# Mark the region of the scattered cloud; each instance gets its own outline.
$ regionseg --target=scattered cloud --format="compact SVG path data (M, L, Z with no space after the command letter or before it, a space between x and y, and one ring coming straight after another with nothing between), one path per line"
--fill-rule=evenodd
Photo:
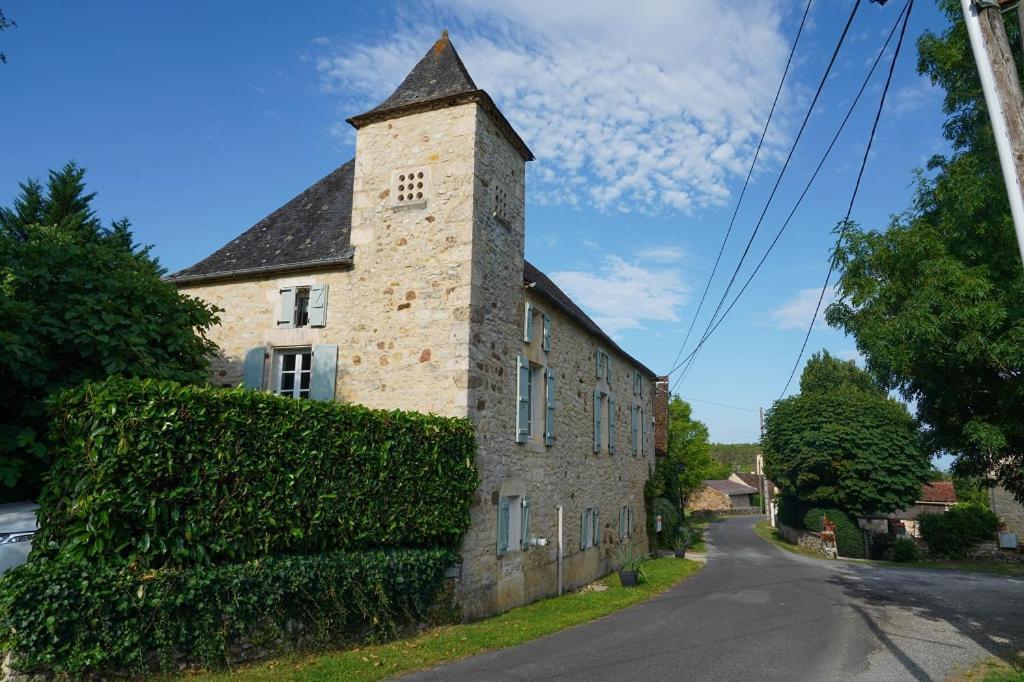
M645 321L677 321L679 308L687 301L689 289L678 271L664 268L647 268L616 256L608 255L596 272L572 270L551 273L552 279L589 314L609 334L614 335L626 329L643 329Z
M887 108L892 114L897 115L912 113L928 108L940 111L942 103L942 89L932 85L930 81L924 78L919 78L914 84L902 87L895 92Z
M791 300L771 311L771 319L779 330L803 329L807 328L815 311L821 292L820 288L800 289ZM835 300L835 292L831 288L826 293L819 310L816 325L820 324L824 326L822 315L826 307Z
M329 46L333 43L330 39L324 36L318 36L311 39L310 42L311 44L319 46Z
M865 358L857 349L853 349L851 350L846 350L835 353L836 357L845 360L854 360L859 366L863 367Z
M658 263L668 263L677 262L681 260L685 254L684 250L680 247L676 246L664 245L666 246L654 246L638 250L635 254L636 258L642 261Z
M454 43L477 84L490 93L539 158L531 168L531 201L589 206L608 212L692 212L728 202L728 182L746 171L787 55L787 37L779 27L790 8L771 0L754 3L682 3L675 0L654 0L642 3L596 0L585 5L534 0L510 0L501 4L479 0L412 0L396 18L395 31L376 41L346 44L342 50L326 44L315 61L323 91L338 98L339 109L349 115L371 108L390 93L436 38L440 25L449 25ZM767 153L773 156L786 131L776 128L767 141ZM437 21L403 22L413 15ZM742 35L744 40L721 40L722 35Z

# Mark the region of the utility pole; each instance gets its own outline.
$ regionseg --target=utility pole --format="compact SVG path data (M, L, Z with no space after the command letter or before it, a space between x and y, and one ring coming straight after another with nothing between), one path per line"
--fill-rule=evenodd
M764 466L763 445L765 429L764 424L764 409L759 407L759 413L761 452L758 457L760 480L760 484L763 492L761 496L763 508L768 517L769 523L773 528L775 525L774 516L771 504L771 486L769 486L767 477L764 470Z
M1015 2L1003 0L961 0L962 8L973 54L979 74L993 130L1016 233L1021 258L1024 260L1024 172L1024 98L1002 16L1002 8L1014 6Z

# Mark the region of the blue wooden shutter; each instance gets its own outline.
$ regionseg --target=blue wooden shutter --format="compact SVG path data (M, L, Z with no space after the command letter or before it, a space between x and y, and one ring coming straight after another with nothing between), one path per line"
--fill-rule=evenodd
M600 452L601 448L602 414L602 394L600 390L595 390L593 397L594 423L594 452Z
M609 355L605 353L604 355L605 375L606 380L610 384L612 381L612 364L611 359Z
M644 378L642 374L638 371L637 372L638 394L642 400L644 396Z
M517 385L518 401L516 423L516 442L521 443L528 442L530 435L531 403L530 388L530 367L529 360L524 356L518 356L517 363Z
M581 512L580 519L580 549L585 550L588 545L589 536L587 527L590 509L588 509Z
M545 428L545 444L549 446L554 444L555 395L555 386L556 384L555 373L547 368L546 373L547 378L546 395Z
M280 290L280 307L277 320L277 326L282 327L293 327L294 323L295 307L296 291L295 287L285 287Z
M645 450L645 435L644 413L642 408L638 407L637 409L639 426L638 454L643 454Z
M549 315L545 314L543 316L543 326L542 347L545 352L549 352L551 349L552 325L552 321Z
M316 400L333 401L335 394L338 346L331 344L322 344L313 346L310 391L310 398Z
M263 388L263 383L266 353L265 348L261 346L253 348L246 352L244 363L244 383L245 387L250 389L259 390Z
M601 543L601 530L600 526L599 511L596 509L592 509L592 534L591 541L592 545L599 548Z
M524 310L524 331L523 338L524 342L529 343L532 341L533 313L533 307L530 302L526 302Z
M637 408L634 404L631 408L631 453L635 455L637 452L638 443L637 442L637 423L638 419L637 412Z
M503 556L508 550L509 520L509 502L508 498L502 497L499 502L498 514L497 543L497 556Z
M602 361L603 357L603 353L600 349L596 349L595 354L595 374L597 378L603 378L604 374L604 366Z
M619 513L618 532L618 536L621 541L624 538L625 522L625 507L621 507Z
M310 295L308 307L308 321L310 327L322 327L326 326L326 320L328 293L328 284L319 284L310 287Z
M521 531L520 536L520 548L523 550L528 550L530 545L529 544L529 503L527 495L521 498L521 523L520 527Z
M608 432L608 452L613 455L616 452L617 440L617 424L616 401L609 397L608 404Z

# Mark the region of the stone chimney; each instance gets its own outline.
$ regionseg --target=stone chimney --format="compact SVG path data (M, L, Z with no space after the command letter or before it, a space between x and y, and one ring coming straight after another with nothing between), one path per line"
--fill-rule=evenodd
M656 379L653 405L654 415L654 430L655 452L656 456L666 456L668 446L668 426L669 376L661 376Z

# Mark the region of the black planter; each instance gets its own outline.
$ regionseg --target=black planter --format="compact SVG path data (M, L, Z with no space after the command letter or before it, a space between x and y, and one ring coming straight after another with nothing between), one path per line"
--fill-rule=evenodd
M638 575L637 571L623 569L618 572L622 587L632 587L638 585Z
M679 559L685 558L686 550L687 549L675 549L674 552L674 556L677 558L681 558Z

